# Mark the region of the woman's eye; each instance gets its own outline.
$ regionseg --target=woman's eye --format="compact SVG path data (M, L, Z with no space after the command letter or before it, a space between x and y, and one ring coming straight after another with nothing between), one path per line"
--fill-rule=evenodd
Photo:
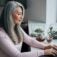
M20 13L18 13L18 15L23 15Z
M18 15L20 15L19 13Z

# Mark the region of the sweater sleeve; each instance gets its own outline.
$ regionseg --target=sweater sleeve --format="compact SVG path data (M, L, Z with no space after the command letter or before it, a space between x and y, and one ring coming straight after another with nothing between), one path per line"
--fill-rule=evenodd
M44 54L44 51L43 50L39 51L34 51L22 53L17 49L11 40L7 35L6 33L0 31L0 47L5 53L11 57L37 57ZM38 55L39 53L40 55ZM40 53L41 53L42 54L40 54Z
M35 39L35 38L30 36L26 34L22 28L21 29L22 33L23 31L24 41L25 43L33 47L42 49L46 48L44 47L47 46L47 45L43 43L36 40Z
M20 57L38 57L44 55L44 51L42 50L34 50L36 51L26 52L22 53L22 56ZM25 54L24 55L24 53L25 53Z
M0 47L4 52L5 53L11 57L17 57L18 54L20 57L20 52L19 52L11 40L6 34L7 33L5 33L1 31L0 32Z

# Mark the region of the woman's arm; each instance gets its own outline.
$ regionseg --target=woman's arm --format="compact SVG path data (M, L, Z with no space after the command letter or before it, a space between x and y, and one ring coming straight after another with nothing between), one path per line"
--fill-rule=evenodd
M11 40L6 34L6 33L0 31L0 48L7 54L12 57L17 57L18 55L21 56L20 53L15 46Z
M34 37L31 37L26 34L21 27L21 31L23 32L24 38L24 42L33 47L38 48L44 49L46 46L50 46L47 44L47 45L43 43L36 40L35 39Z
M6 33L0 31L0 48L7 54L11 57L37 57L41 55L44 55L44 51L42 50L38 51L37 49L37 51L27 52L23 53L19 52L19 51L15 46L11 40L6 34Z

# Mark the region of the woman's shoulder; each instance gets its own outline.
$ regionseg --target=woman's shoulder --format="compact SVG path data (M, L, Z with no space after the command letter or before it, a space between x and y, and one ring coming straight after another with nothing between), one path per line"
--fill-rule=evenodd
M0 37L2 37L7 36L7 35L4 29L0 27Z

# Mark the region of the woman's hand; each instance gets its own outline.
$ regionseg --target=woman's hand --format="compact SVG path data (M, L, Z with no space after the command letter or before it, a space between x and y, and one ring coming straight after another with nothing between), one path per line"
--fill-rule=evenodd
M54 48L53 49L57 50L57 46L55 45L48 45L44 47L44 51L46 49Z
M51 48L49 49L45 49L44 52L45 55L51 55L56 56L57 55L57 51L55 49Z
M57 50L57 45L53 45L53 47L52 45L53 49Z
M48 45L44 47L44 51L46 49L54 48L54 46L50 45Z

